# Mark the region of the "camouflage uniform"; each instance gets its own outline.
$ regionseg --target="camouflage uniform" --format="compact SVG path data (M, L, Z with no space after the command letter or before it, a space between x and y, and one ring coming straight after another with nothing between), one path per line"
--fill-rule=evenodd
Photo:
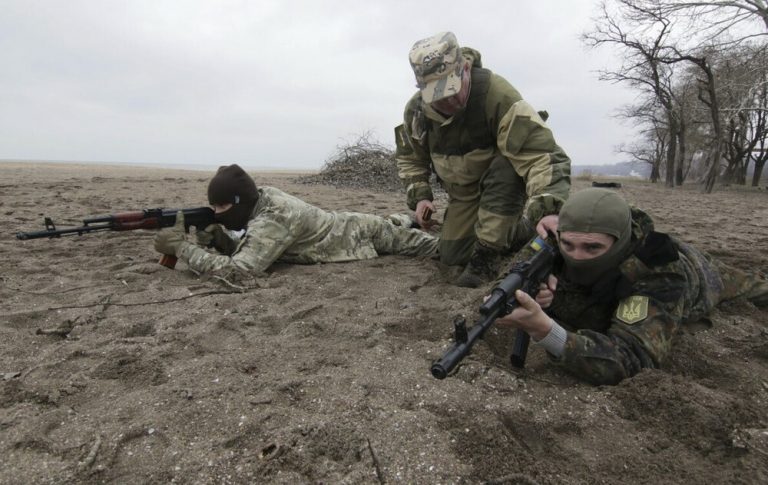
M402 221L393 222L378 216L351 212L332 212L323 210L272 187L260 187L258 191L258 199L245 232L232 255L213 254L198 246L187 242L178 250L178 256L193 270L223 275L236 271L246 273L263 272L275 261L295 263L341 262L374 258L381 254L391 254L416 256L436 254L438 239L420 230L401 227Z
M578 377L595 384L614 384L637 373L643 368L657 368L669 353L676 333L682 324L695 321L705 316L721 301L742 296L761 306L768 306L768 283L764 280L718 262L691 246L661 233L654 232L652 219L640 210L632 208L632 225L634 249L631 255L622 262L617 270L605 276L589 288L569 282L560 263L556 264L554 274L559 280L553 302L545 312L568 331L563 353L553 360ZM515 259L529 257L527 247Z
M399 175L407 189L408 208L414 209L419 201L434 198L428 181L433 170L449 196L441 233L440 257L445 264L465 264L477 239L487 246L498 250L516 249L530 238L533 225L543 216L557 213L570 189L570 160L558 145L541 115L503 78L482 67L480 54L471 48L461 48L461 55L471 63L471 88L466 108L448 119L423 100L445 94L419 91L408 101L404 115L404 123L395 129ZM453 62L461 67L465 63L450 59L438 59L436 69ZM426 80L439 74L419 71L419 66L413 68ZM444 90L444 84L440 81L435 89Z

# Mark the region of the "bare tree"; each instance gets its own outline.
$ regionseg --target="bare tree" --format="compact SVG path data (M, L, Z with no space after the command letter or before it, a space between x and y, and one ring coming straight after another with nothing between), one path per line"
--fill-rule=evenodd
M700 1L678 0L647 0L643 3L658 5L662 14L681 14L696 18L701 28L701 33L710 39L721 40L725 37L733 39L733 32L740 31L745 33L735 36L736 42L750 38L768 34L768 3L764 0L718 0ZM762 22L765 31L761 32L753 31L748 28L756 22Z
M723 149L723 130L720 115L720 100L718 96L715 76L706 52L698 55L681 53L675 46L665 48L659 61L666 64L675 64L688 61L699 68L703 77L698 78L699 86L698 99L709 109L713 131L713 142L709 158L710 164L704 183L704 189L705 193L711 193L719 175Z
M628 105L619 110L616 117L639 127L641 141L630 144L622 144L615 148L615 152L629 155L631 161L645 163L651 166L650 180L653 184L660 180L662 171L662 165L667 149L667 128L662 111L655 102L655 98L649 97L643 102L633 105Z
M720 119L723 130L723 158L727 162L722 181L741 184L745 183L751 154L760 138L765 136L765 111L767 107L760 93L765 92L768 66L766 48L762 47L756 49L752 46L738 46L725 51L719 51L710 47L705 52L714 74L716 80ZM701 76L700 69L696 66L695 70L687 69L681 71L680 78L685 82L695 82L702 86L698 80ZM710 125L713 117L709 105L707 95L701 108L695 107L693 112L697 113L704 109L710 114ZM701 120L690 117L692 122L701 124ZM709 129L710 136L714 137L714 129ZM700 140L698 146L698 150L703 146ZM711 147L711 143L707 141L703 143Z
M727 68L718 72L719 63L727 50L754 49L755 39L759 37L763 45L768 29L768 11L765 0L742 0L697 2L678 0L613 0L611 9L606 2L600 3L600 14L595 20L595 29L581 37L589 46L614 45L621 50L624 61L619 69L601 73L601 79L627 83L636 88L653 93L659 106L664 110L667 129L665 176L668 186L680 185L684 178L683 164L688 150L686 138L688 119L697 107L684 102L691 97L679 94L680 86L696 86L698 101L708 113L710 139L707 143L709 165L704 181L704 191L711 192L719 175L723 158L728 159L728 175L741 177L745 171L756 137L746 138L760 128L745 111L755 110L752 95L765 86L765 77L754 77L750 84L730 82L731 71ZM682 72L691 72L684 65L695 66L695 73L686 84L677 80Z
M756 51L745 65L745 72L749 80L743 84L753 87L747 95L748 102L740 112L747 121L745 141L746 147L742 169L743 173L739 175L742 183L746 183L747 171L750 159L755 162L754 171L757 177L753 177L752 185L756 186L759 182L763 167L768 156L764 151L758 151L758 146L764 148L768 134L768 45L764 45Z
M617 0L619 11L611 9L604 0L600 5L600 15L596 18L594 30L583 34L582 39L587 46L595 47L613 45L622 51L623 64L616 70L605 70L600 72L600 79L615 82L625 83L642 91L652 93L656 102L663 110L666 120L667 131L665 166L666 186L675 186L675 170L677 151L681 122L675 107L672 81L674 74L670 63L662 63L659 59L660 53L667 44L672 25L668 19L657 15L649 22L649 15L653 16L652 12L636 6L634 0Z
M631 161L644 163L651 166L650 182L656 183L660 179L661 173L660 169L666 147L666 135L662 135L653 140L650 136L645 141L631 144L621 144L616 148L616 152L625 154L629 156ZM652 135L649 131L648 135Z
M700 123L696 116L695 106L699 103L696 94L695 79L685 78L677 82L673 90L675 94L675 108L678 114L679 128L677 135L678 139L678 160L675 166L675 185L682 185L686 178L689 170L692 157L688 158L689 148L689 138L696 138L695 132L692 137L690 131Z
M740 112L736 116L730 117L727 129L727 134L724 157L727 161L727 166L723 175L723 181L739 184L744 184L745 182L747 156L751 153L753 147L748 146L747 139L747 135L749 124L749 119L745 112Z
M765 165L768 160L768 111L764 110L759 110L755 112L755 125L754 129L756 142L751 153L751 157L754 162L754 169L752 181L752 186L758 186ZM761 91L758 96L759 103L763 106L768 106L768 84L764 83Z

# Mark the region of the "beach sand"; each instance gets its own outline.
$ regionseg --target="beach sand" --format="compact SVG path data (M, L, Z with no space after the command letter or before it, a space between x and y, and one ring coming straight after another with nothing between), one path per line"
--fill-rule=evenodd
M549 363L542 349L531 347L525 372L515 373L507 363L513 333L493 328L454 375L438 382L428 369L449 343L452 319L459 313L474 321L485 289L465 290L450 284L457 272L430 259L389 256L352 263L308 265L276 264L257 286L241 294L218 282L199 277L180 264L173 271L159 265L152 245L153 231L110 232L48 240L16 241L16 232L41 230L44 215L61 227L77 225L86 217L143 208L206 206L207 172L76 164L0 163L0 216L4 230L0 242L0 483L768 483L768 314L743 301L723 304L707 322L689 326L676 343L675 352L660 370L645 371L615 387L595 387L580 383ZM670 190L658 185L625 181L620 193L655 216L658 226L742 269L768 269L768 195L765 191L725 189L705 196L693 188ZM297 184L293 174L252 173L258 184L275 186L325 209L362 211L382 215L405 210L403 194Z

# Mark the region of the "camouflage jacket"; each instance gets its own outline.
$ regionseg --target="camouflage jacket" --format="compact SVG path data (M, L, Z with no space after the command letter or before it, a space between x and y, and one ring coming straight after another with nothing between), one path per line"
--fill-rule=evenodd
M337 262L368 259L378 256L377 247L394 248L391 252L415 255L435 253L437 239L421 231L408 231L408 235L393 243L385 239L392 234L391 224L381 217L362 213L326 211L272 187L260 187L258 201L245 231L232 255L215 254L190 242L184 243L177 254L194 271L226 275L236 272L250 274L264 272L273 262L304 263Z
M643 368L658 368L670 351L674 338L682 323L696 320L707 314L719 300L723 285L716 265L708 257L691 246L654 231L652 219L640 210L632 208L634 251L612 274L607 275L590 288L569 282L564 273L562 258L557 258L553 274L559 279L553 302L546 312L568 331L563 354L553 360L575 376L595 384L614 384L637 373ZM514 259L530 257L519 253Z
M528 199L524 213L529 220L537 222L542 216L558 212L570 189L570 159L556 143L551 131L542 118L505 79L481 67L479 52L469 48L462 48L462 55L473 62L472 85L466 109L450 118L446 118L423 102L419 91L407 103L404 115L404 123L396 128L396 156L400 177L407 189L408 206L413 209L419 200L432 199L429 178L433 168L447 192L455 199L469 200L479 196L479 181L493 159L500 155L507 158L520 176L525 180Z

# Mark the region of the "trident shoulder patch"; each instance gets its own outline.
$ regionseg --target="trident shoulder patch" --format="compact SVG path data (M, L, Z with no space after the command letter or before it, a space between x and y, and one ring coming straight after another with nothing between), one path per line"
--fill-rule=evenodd
M620 302L615 315L617 319L627 324L631 325L643 320L647 317L648 313L649 298L647 296L635 295L625 298Z

